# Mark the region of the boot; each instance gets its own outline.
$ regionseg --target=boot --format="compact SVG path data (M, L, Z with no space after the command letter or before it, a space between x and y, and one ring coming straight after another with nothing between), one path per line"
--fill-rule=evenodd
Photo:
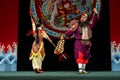
M41 69L35 69L35 72L38 73L42 73L45 72Z
M78 73L82 74L83 72L83 70L82 65L84 64L78 63L79 72Z
M86 64L84 64L82 65L83 71L83 73L85 74L89 73L84 69L86 68Z

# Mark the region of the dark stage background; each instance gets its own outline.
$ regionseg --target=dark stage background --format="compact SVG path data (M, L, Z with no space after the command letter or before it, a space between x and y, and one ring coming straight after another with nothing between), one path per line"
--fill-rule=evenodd
M91 49L91 53L92 57L90 58L89 63L87 66L87 70L91 71L110 71L111 69L111 65L110 42L110 34L109 11L109 0L102 0L102 6L101 15L100 13L101 18L100 20L93 29L93 35L92 42L93 44ZM32 29L30 17L28 14L29 12L30 0L19 0L19 17L18 36L18 44L19 42L18 49L18 71L31 71L32 69L32 65L30 60L29 62L29 56L33 40L34 40L32 36L33 35L26 37L28 31ZM45 60L43 62L43 69L47 71L62 70L67 70L71 71L73 70L77 70L77 64L75 63L73 47L74 41L74 39L70 39L72 40L66 40L65 45L65 52L69 54L70 58L67 60L62 61L64 62L59 62L58 60L58 56L54 55L53 50L54 52L54 47L46 40L44 40L45 45L45 49L46 55ZM51 37L55 44L57 43L58 39L53 38Z

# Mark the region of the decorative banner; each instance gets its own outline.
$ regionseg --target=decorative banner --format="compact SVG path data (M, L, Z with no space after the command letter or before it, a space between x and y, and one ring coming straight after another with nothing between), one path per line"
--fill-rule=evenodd
M92 10L95 6L99 13L100 11L101 5L101 1L99 0L31 0L31 5L30 7L32 11L32 15L36 23L40 22L39 21L39 18L42 18L43 24L43 26L42 26L44 30L46 30L47 33L52 36L57 38L61 36L59 35L62 34L68 30L70 26L69 25L69 24L72 19L77 19L78 21L80 17L82 12L84 12L88 13L88 15L92 17L93 13Z
M111 44L111 61L112 67L112 71L120 71L120 43L117 44L116 41L112 41Z
M111 42L111 70L114 71L120 71L120 26L119 25L120 21L119 18L120 20L120 15L116 15L116 14L120 14L120 11L118 9L120 8L118 7L120 2L119 0L113 1L114 0L110 0L110 34L111 38L110 36ZM116 11L117 10L119 11Z
M17 71L17 48L18 44L15 42L14 42L11 44L5 45L1 43L0 44L0 71Z
M0 17L0 72L3 71L3 72L6 71L17 71L17 53L18 37L18 11L19 13L18 8L19 10L18 6L19 0L4 0L6 1L1 1L0 4L0 10L1 8Z

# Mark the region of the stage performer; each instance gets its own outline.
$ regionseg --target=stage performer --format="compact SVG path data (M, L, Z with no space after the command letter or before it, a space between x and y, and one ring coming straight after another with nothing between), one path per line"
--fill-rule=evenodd
M40 18L39 20L39 24L35 24L34 20L31 18L32 25L33 35L34 39L35 39L32 45L32 47L30 55L29 60L32 60L32 64L33 70L37 73L43 73L42 66L42 61L43 61L45 56L45 52L43 38L45 38L49 40L51 43L52 41L46 33L42 28L41 26L42 22Z
M66 30L65 36L68 37L72 36L74 34L75 39L74 48L74 53L76 61L77 65L78 63L79 73L88 73L85 69L87 63L88 65L88 60L91 55L90 54L91 41L90 40L92 36L92 31L91 31L96 22L99 20L99 15L96 9L97 8L93 8L93 16L90 20L89 17L87 14L88 13L83 12L79 20L72 20L70 23L70 28L67 32Z

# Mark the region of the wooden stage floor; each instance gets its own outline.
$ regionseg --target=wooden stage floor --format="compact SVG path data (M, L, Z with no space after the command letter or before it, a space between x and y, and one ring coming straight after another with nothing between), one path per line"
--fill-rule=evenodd
M120 80L120 72L116 72L104 71L97 71L99 72L95 71L92 71L87 74L78 74L77 72L73 71L47 71L41 74L40 73L36 73L32 71L19 71L15 72L0 72L0 80Z

